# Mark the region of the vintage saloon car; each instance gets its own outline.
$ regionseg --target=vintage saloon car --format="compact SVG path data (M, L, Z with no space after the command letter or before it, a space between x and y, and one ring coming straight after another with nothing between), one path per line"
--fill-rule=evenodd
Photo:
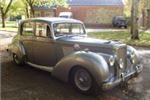
M81 21L73 19L57 18L34 18L32 19L25 20L21 22L18 30L18 34L14 38L12 44L9 45L8 51L12 54L14 62L19 65L25 63L37 68L47 71L51 72L51 75L65 82L70 82L76 89L82 93L93 93L100 89L106 90L129 80L129 78L137 76L142 70L142 66L140 63L138 55L135 49L132 47L114 40L106 40L89 38L86 33L84 25Z

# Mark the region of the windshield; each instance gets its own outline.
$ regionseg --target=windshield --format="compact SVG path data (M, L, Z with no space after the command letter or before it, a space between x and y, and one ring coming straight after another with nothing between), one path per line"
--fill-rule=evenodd
M65 36L80 35L85 35L85 33L83 25L79 23L55 23L54 25L53 23L54 34L56 37Z

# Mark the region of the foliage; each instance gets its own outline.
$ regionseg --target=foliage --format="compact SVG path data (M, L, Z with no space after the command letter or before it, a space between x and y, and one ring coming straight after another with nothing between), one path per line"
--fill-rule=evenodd
M145 0L144 4L145 8L146 9L150 9L150 0Z
M24 7L25 7L23 2L21 1L23 0L14 0L14 1L10 8L10 12L7 14L10 16L25 15L25 14L24 11L25 13Z
M48 7L55 6L65 6L66 7L67 6L66 1L67 0L24 0L28 7L29 6L30 7L31 15L33 18L34 16L34 12L35 12L33 7L36 6L44 6Z
M125 0L125 11L124 12L127 17L131 16L131 11L132 1L134 0ZM144 9L145 8L145 4L143 3L147 0L140 0L139 7L139 16L141 13L143 8Z
M131 16L131 9L132 1L130 0L125 0L125 11L124 12L127 17Z
M134 40L130 39L130 34L131 36L130 32L124 31L125 32L122 31L120 32L92 32L88 34L91 38L92 37L102 39L113 40L117 40L122 41L122 42L130 45L141 46L150 46L150 33L142 32L139 33L140 39L141 40Z
M30 14L34 14L34 10L33 7L36 6L44 6L49 7L49 8L53 6L53 7L60 6L68 7L67 2L66 4L66 0L14 0L10 8L10 10L8 14L10 16L25 15L27 17L31 16L30 15ZM5 0L0 0L3 1Z
M10 10L10 7L13 1L14 0L0 0L0 10L2 23L2 26L4 29L5 25L5 19L9 10Z
M9 8L12 3L13 0L0 0L0 7L6 14L8 12ZM2 13L2 12L1 11L1 13Z
M67 7L68 6L66 2L66 0L43 0L41 1L35 1L33 5L36 6L45 6L51 8L49 7L56 6L62 6Z

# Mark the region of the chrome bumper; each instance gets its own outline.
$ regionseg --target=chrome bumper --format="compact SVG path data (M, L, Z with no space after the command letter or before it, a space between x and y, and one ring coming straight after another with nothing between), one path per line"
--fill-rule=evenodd
M131 78L136 76L142 71L143 67L141 64L138 65L134 68L136 68L135 71L131 72L127 74L123 73L119 76L121 77L115 80L111 80L104 83L103 82L102 88L103 90L107 90L112 88L118 85L122 82L129 80Z

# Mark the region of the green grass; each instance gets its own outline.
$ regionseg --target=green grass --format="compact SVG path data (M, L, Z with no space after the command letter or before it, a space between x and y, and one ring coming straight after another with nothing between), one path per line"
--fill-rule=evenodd
M16 24L16 21L5 21L5 24ZM1 22L0 22L1 25L3 23Z
M16 24L17 26L16 22L17 21L5 21L5 27L8 28L16 28L17 27ZM0 28L2 28L2 22L0 22Z
M2 28L2 22L0 22L0 30L3 31L8 31L17 32L17 30L16 21L6 21L5 24L5 28Z
M0 30L3 31L16 32L17 32L18 28L14 27L10 27L2 28L0 26Z
M150 48L150 33L140 32L139 34L140 40L131 40L130 37L130 35L131 37L130 32L90 32L92 33L88 33L88 36L101 39L113 40L117 40L122 41L122 42L130 45L139 46L149 46Z

